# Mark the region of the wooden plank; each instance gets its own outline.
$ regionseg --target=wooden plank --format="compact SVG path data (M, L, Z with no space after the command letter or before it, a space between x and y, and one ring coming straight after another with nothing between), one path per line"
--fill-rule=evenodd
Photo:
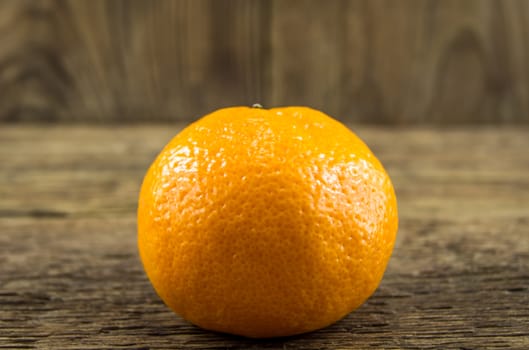
M528 77L527 68L522 66L518 60L528 55L526 40L523 33L527 32L528 3L521 1L504 2L471 0L463 1L402 1L377 0L373 1L349 2L342 12L345 16L346 35L342 84L339 90L343 97L340 113L345 118L382 123L421 123L452 124L486 122L514 122L526 119L528 97L526 83Z
M114 127L110 128L50 126L46 128L35 126L26 127L0 126L0 178L6 185L1 187L0 212L18 215L26 213L51 211L73 216L126 214L134 209L141 180L148 166L165 143L182 128L181 124L168 126ZM389 129L353 127L385 164L394 182L403 209L400 216L414 217L433 216L467 219L479 219L485 213L489 216L521 215L529 212L529 192L521 190L529 187L529 164L527 152L529 140L527 128L513 129L480 128L478 133L471 128L438 130L422 129ZM501 205L488 199L501 200Z
M250 105L261 98L265 62L261 58L267 44L262 33L266 26L262 25L263 16L262 1L232 1L220 3L209 0L195 1L175 1L139 2L134 5L128 4L100 2L98 8L91 2L69 2L74 24L77 24L81 43L86 43L78 49L92 55L72 57L80 69L97 63L101 68L97 82L103 82L103 86L95 86L97 97L110 99L109 104L102 113L106 119L112 116L124 121L137 120L191 120L222 106L245 104ZM80 97L93 96L95 91L81 91ZM90 104L83 111L90 118ZM88 76L98 72L87 71ZM103 23L98 23L103 18Z
M529 123L529 4L523 0L498 1L494 0L410 0L298 1L232 0L220 2L214 0L94 1L57 0L41 1L0 0L0 121L25 122L38 121L95 122L106 123L148 121L189 121L222 106L261 103L268 106L302 104L319 108L343 121L388 124L416 124Z
M67 121L96 122L191 120L221 106L250 105L263 98L267 67L268 29L265 2L257 0L247 1L237 0L219 3L211 0L185 1L94 1L0 2L0 40L0 76L0 121Z
M136 199L141 178L157 152L180 129L181 125L123 127L1 126L0 135L0 348L85 349L115 348L198 349L238 348L317 349L380 348L391 349L529 348L529 242L526 238L529 227L529 152L529 130L525 128L405 129L356 128L357 133L368 143L386 166L394 182L399 199L400 227L395 251L380 288L361 308L330 327L310 334L274 340L251 340L204 331L190 325L175 315L158 299L144 274L137 254L135 214Z
M2 268L0 275L0 346L8 348L24 347L76 349L119 348L196 349L243 348L336 349L377 347L387 349L410 348L523 348L528 346L529 313L528 272L529 245L525 237L529 223L522 221L484 219L463 224L437 220L404 220L401 226L399 241L382 284L374 296L359 309L331 327L312 333L284 339L256 341L203 331L190 325L175 315L158 299L144 274L136 250L135 221L130 218L92 219L41 219L20 218L1 220L0 253Z
M271 41L272 45L271 58L272 75L271 80L271 105L306 105L332 113L338 109L340 93L336 88L340 78L341 61L340 54L342 33L339 23L341 4L336 1L326 2L324 7L322 2L317 0L305 1L279 1L272 1L271 28Z

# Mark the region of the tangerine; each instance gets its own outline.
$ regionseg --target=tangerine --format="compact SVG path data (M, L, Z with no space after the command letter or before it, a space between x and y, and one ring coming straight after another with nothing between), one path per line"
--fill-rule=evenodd
M398 221L396 197L389 177L383 167L364 142L342 124L319 111L304 107L289 107L272 109L233 107L218 110L190 125L173 138L161 152L147 172L140 192L138 212L138 246L144 268L157 293L168 306L188 321L205 329L252 337L275 337L303 333L330 325L361 305L375 291L381 280L395 243Z

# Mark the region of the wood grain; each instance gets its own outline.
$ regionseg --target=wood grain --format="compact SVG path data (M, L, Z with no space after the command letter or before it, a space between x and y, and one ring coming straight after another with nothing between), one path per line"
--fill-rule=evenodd
M139 185L148 165L166 142L182 127L177 125L123 127L5 126L0 127L0 298L0 348L13 349L221 349L353 349L377 348L392 349L525 349L529 347L529 191L529 130L525 128L396 129L359 127L355 130L371 147L384 164L393 179L399 202L400 226L396 248L380 288L362 307L331 327L312 333L289 338L256 341L200 330L174 315L156 296L145 275L137 255L135 213Z
M230 105L250 105L258 101L266 106L289 105L309 105L323 110L343 121L385 124L494 124L529 123L529 3L524 0L401 0L332 0L328 1L198 0L109 1L105 0L46 0L30 1L0 0L0 122L55 122L110 123L148 121L191 121L211 110Z

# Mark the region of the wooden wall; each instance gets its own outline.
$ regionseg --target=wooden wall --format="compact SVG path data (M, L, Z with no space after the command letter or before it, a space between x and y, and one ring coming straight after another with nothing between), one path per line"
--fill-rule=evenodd
M295 0L222 0L156 1L52 0L46 1L0 0L0 121L14 122L39 121L109 122L191 120L213 109L231 105L249 105L257 101L267 106L300 104L316 107L344 121L401 124L429 123L438 124L471 123L529 123L529 0L359 0L353 1Z

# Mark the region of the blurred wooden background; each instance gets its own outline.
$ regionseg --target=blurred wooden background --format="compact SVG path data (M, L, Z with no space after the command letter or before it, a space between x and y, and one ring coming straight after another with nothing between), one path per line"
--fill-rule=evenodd
M264 0L114 1L54 0L44 1L0 0L0 122L88 122L189 121L222 106L261 103L266 106L307 105L320 109L344 121L397 124L529 123L529 0L393 0L321 1Z

